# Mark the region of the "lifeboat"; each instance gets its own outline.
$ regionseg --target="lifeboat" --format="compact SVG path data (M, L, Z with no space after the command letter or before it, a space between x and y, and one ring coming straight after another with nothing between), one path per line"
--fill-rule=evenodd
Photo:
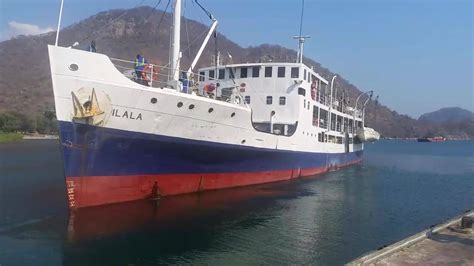
M377 141L380 139L380 135L377 131L372 128L367 127L363 127L357 131L357 136L361 142L372 142Z

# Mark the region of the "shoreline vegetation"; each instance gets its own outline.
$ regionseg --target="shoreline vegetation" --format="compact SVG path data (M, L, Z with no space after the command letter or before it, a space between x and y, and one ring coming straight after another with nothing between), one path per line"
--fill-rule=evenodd
M13 132L0 132L0 143L9 142L17 141L23 139L23 135L19 133Z
M24 139L50 139L59 138L54 136L58 134L58 127L54 111L49 111L45 107L46 111L35 115L27 115L12 111L8 112L0 113L0 142L9 142Z
M16 132L1 132L0 130L0 143L4 143L17 141L22 140L50 140L59 139L59 135L49 134L24 134Z

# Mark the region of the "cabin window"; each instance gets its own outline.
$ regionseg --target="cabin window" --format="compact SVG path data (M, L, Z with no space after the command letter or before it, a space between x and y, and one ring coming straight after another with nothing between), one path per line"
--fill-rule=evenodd
M215 75L215 74L214 70L210 70L209 73L209 79L214 79Z
M300 87L298 89L298 94L301 95L305 96L305 89Z
M225 79L225 69L219 69L218 75L218 79L223 80L221 79Z
M204 81L205 79L205 72L200 72L199 75L199 81Z
M320 109L319 123L319 127L327 129L327 125L328 111L323 109Z
M260 67L261 66L255 66L253 67L252 68L252 77L255 78L259 77Z
M336 114L332 113L331 116L331 123L330 130L334 130L335 132L336 128Z
M280 97L279 100L279 104L282 105L286 105L286 97Z
M313 126L318 126L319 114L318 115L319 109L317 106L313 106L313 117L312 122Z
M343 117L341 116L337 116L336 129L337 131L342 132L343 130L342 131L343 127L342 129L343 125Z
M273 100L272 96L267 96L266 99L266 103L267 105L271 105L272 104L272 100Z
M349 119L349 123L348 127L349 129L349 133L353 133L353 120L351 119Z
M341 144L343 143L343 138L341 137L336 137L336 143Z
M247 78L247 68L241 68L240 71L240 78Z
M307 78L308 83L311 83L311 76L309 72L308 75L308 80Z
M306 109L306 99L304 99L304 109Z
M324 133L318 133L318 140L319 142L323 142L324 138L324 136L323 138Z
M245 101L246 104L250 104L251 99L250 96L246 96L244 97Z
M306 80L307 72L306 68L305 70L304 68L304 75L303 79Z
M299 78L299 68L297 67L292 67L291 70L291 78Z
M285 67L278 67L277 76L279 78L284 78L285 76Z
M272 77L272 67L265 67L265 77Z

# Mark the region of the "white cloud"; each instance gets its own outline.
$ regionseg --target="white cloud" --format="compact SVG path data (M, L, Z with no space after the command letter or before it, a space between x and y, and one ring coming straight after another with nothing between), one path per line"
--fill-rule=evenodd
M9 31L7 37L11 38L20 35L35 35L44 33L49 32L54 30L53 28L49 27L42 28L37 25L32 24L22 23L14 21L10 21L9 23L8 21Z

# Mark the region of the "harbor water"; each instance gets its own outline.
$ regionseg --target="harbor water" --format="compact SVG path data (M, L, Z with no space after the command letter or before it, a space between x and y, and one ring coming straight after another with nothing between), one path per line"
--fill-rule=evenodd
M143 201L90 208L71 213L67 211L65 186L58 140L25 140L18 142L0 144L0 265L143 265L166 264L303 264L336 265L345 263L367 252L402 239L474 207L474 141L450 141L439 143L423 143L393 140L366 145L363 164L313 177L269 184L164 198L158 201Z

